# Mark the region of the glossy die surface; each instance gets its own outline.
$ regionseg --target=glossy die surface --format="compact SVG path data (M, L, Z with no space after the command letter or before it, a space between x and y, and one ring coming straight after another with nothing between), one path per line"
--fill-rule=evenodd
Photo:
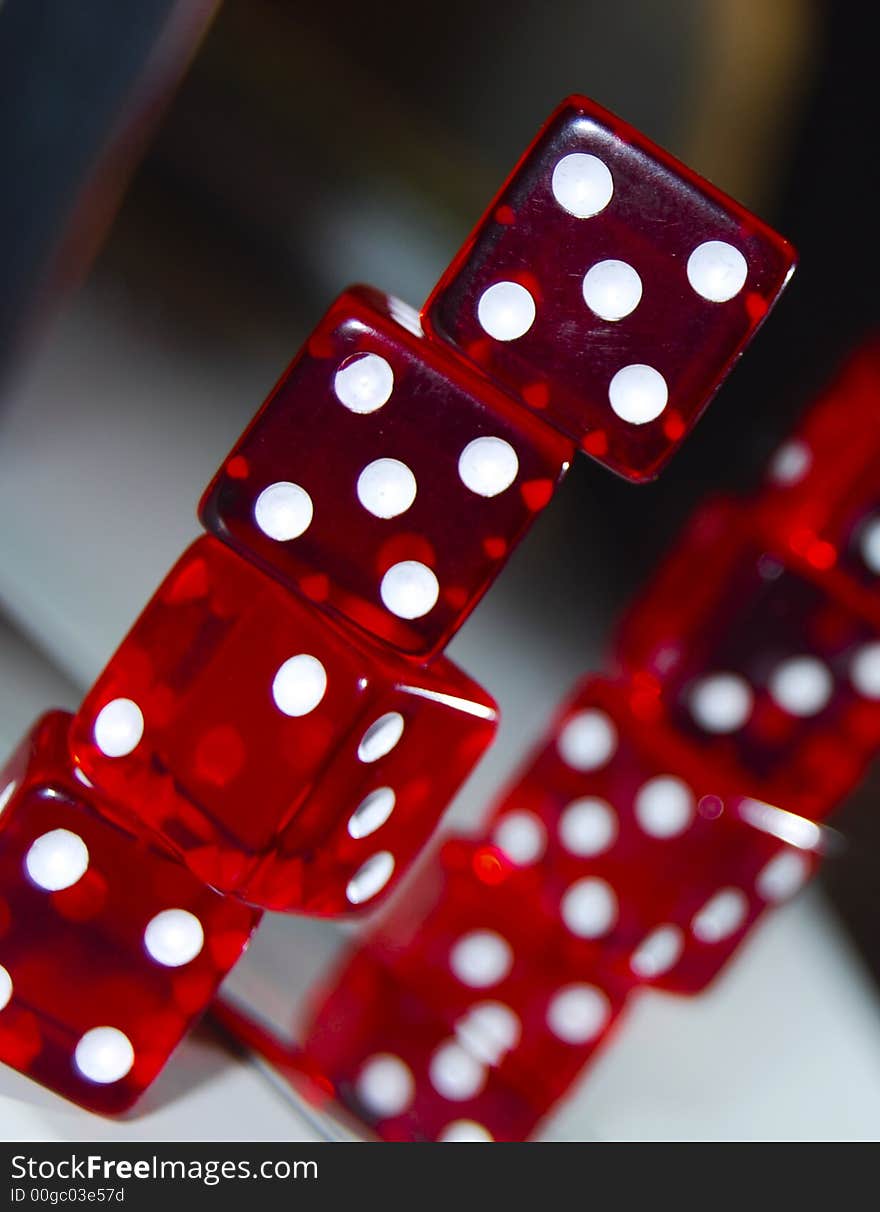
M621 666L638 681L638 707L646 722L665 716L712 764L721 786L816 820L826 816L858 781L880 742L880 645L875 627L826 590L820 574L787 565L784 552L773 546L754 511L731 502L717 502L700 510L656 575L631 606L618 634L617 655Z
M640 690L589 678L559 715L545 744L505 792L487 824L486 837L500 855L525 904L558 924L565 964L573 975L598 972L606 989L648 983L681 992L698 992L722 969L764 909L793 895L812 874L822 833L813 823L739 796L719 796L713 768L675 734L640 715Z
M223 977L242 954L260 914L205 887L168 854L107 820L94 791L74 777L66 750L70 715L58 711L39 720L0 779L0 950L0 1060L93 1112L114 1113L129 1107L152 1082L184 1034L207 1007Z
M454 1139L446 1134L468 1125L475 1139L523 1140L568 1089L606 1037L622 1006L624 992L618 984L577 976L567 968L553 928L523 896L530 890L514 878L500 886L497 856L481 843L453 840L421 870L419 882L335 976L331 992L311 1017L306 1046L310 1060L331 1076L344 1103L384 1136L400 1139ZM389 1071L404 1080L409 1096L398 1123L382 1104L379 1077Z
M310 1066L320 1069L332 1086L337 1102L364 1128L389 1141L424 1142L471 1142L526 1139L538 1118L534 1105L521 1093L507 1086L479 1054L465 1047L450 1026L435 1014L419 990L402 985L367 953L357 952L333 974L333 983L318 1002L305 1029L304 1048Z
M73 753L89 778L113 800L128 807L210 885L265 907L331 914L358 909L393 884L432 830L439 815L492 737L496 713L491 699L452 664L442 659L425 671L382 649L361 644L214 538L197 540L171 571L82 704L72 730Z
M813 822L757 800L732 796L721 801L722 810L717 818L710 818L705 828L695 829L689 844L683 848L665 899L658 901L658 915L663 918L643 941L631 960L643 981L679 994L699 993L722 971L763 915L796 895L817 871L824 845L823 831ZM675 930L684 932L678 961L666 968L667 960L680 943Z
M471 611L539 511L547 504L574 451L570 444L419 333L417 316L400 303L368 288L353 288L338 299L228 457L203 498L200 511L205 527L315 604L343 616L401 651L425 658L445 644Z
M830 591L880 627L880 433L880 341L875 339L852 356L793 433L779 448L770 463L766 482L758 504L759 515L789 559L822 576Z
M489 837L448 840L436 857L422 867L418 884L370 934L367 945L405 987L414 989L466 1040L481 1041L489 1056L489 1063L512 1086L540 1096L541 1115L561 1095L605 1037L620 1011L631 981L621 981L611 967L572 963L559 911L558 873L538 863L534 880L508 863Z
M431 332L455 346L501 384L609 468L634 481L654 478L691 428L776 299L795 265L793 249L771 229L623 122L585 98L575 96L562 103L524 155L428 301L424 317Z

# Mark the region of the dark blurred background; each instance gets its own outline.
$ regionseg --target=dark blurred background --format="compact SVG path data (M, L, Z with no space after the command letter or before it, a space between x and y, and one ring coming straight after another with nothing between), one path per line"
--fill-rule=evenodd
M419 305L539 123L566 92L583 91L630 121L767 219L798 246L802 263L784 299L669 470L651 487L628 486L583 457L455 649L467 665L482 611L506 627L485 678L524 735L538 730L557 686L514 681L525 638L554 630L581 645L553 656L569 675L598 661L610 622L694 506L708 493L752 486L767 455L840 360L878 321L876 44L872 6L803 0L624 0L615 4L556 0L508 5L449 0L441 7L398 2L311 4L290 0L137 0L7 0L0 13L0 148L5 169L0 203L0 355L6 391L0 422L0 599L7 614L10 654L30 644L49 656L72 696L93 676L194 525L193 505L208 475L333 295L350 281L368 280ZM880 848L875 779L840 819L851 843L826 873L826 890L880 978ZM25 696L15 693L2 708L19 729Z

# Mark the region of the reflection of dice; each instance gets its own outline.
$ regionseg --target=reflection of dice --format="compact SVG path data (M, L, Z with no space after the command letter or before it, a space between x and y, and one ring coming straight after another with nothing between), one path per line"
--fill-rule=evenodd
M697 992L722 968L764 908L794 894L812 873L819 829L774 807L734 796L719 797L712 766L670 730L639 719L627 688L590 678L562 712L544 748L504 793L488 827L489 837L515 872L522 902L543 907L543 916L559 922L569 972L600 972L607 987L647 982L680 991Z
M434 862L422 869L418 883L335 976L329 997L315 1010L308 1028L306 1050L310 1064L321 1066L334 1082L341 1100L389 1139L524 1139L567 1089L605 1037L622 1007L625 989L618 981L600 982L571 974L556 923L530 901L531 888L502 865L493 846L457 840L448 842ZM405 1088L407 1105L391 1116L383 1105L383 1083L391 1080Z
M68 715L57 711L38 721L0 777L0 1032L0 1060L92 1111L117 1112L129 1106L153 1080L185 1032L207 1007L220 981L240 956L258 919L258 912L217 895L166 854L97 813L106 807L85 781L76 781L67 754Z
M617 659L638 684L637 704L646 722L665 712L673 724L714 763L720 785L814 819L822 818L853 788L880 742L880 650L875 627L826 590L821 574L804 566L796 570L770 545L755 510L723 501L701 508L650 584L638 596L620 626Z
M544 915L539 904L522 898L531 891L519 881L509 879L494 846L456 839L446 841L437 855L424 865L414 886L368 936L369 949L403 983L419 990L436 1012L450 1022L458 1019L478 997L501 998L512 1003L520 1001L534 979L534 965L549 955L557 933L555 922Z
M211 537L198 540L171 571L83 703L72 728L72 743L77 760L95 785L154 829L206 883L266 907L331 915L358 909L393 884L433 829L438 816L493 736L496 707L481 689L444 658L424 670L385 650L362 644Z
M795 262L792 248L756 218L627 125L581 96L563 102L527 151L425 306L426 323L435 335L452 343L504 386L602 462L629 479L654 477L693 425L784 286Z
M317 1008L307 1030L305 1048L309 1065L319 1068L331 1081L339 1103L386 1140L464 1142L525 1139L540 1113L526 1095L504 1084L487 1055L438 1016L421 991L401 984L367 953L356 953L336 974L332 988Z
M356 287L339 298L232 452L204 496L200 511L207 528L286 584L408 653L426 657L446 643L479 599L537 513L547 504L574 451L570 443L483 381L443 347L420 336L416 314L376 291Z
M765 909L795 894L813 871L821 839L818 825L756 800L715 794L712 768L688 742L654 720L647 727L639 714L638 688L589 678L561 711L544 746L506 790L479 838L448 840L420 870L418 879L331 977L305 1028L306 1065L325 1072L342 1104L387 1140L517 1140L531 1134L608 1038L631 992L645 984L682 993L699 992L718 973Z
M880 423L880 340L875 340L854 355L802 421L795 433L779 448L770 463L767 482L755 509L788 559L815 573L820 573L831 592L880 627ZM880 646L876 646L871 659L863 658L860 676L880 698Z
M631 966L646 982L680 993L698 993L717 975L764 912L794 896L815 872L819 861L813 848L821 849L821 831L812 822L762 802L732 796L724 801L724 813L693 835L672 868L673 877L654 909L663 919L642 942L631 958ZM668 955L676 948L686 923L679 962L667 967Z

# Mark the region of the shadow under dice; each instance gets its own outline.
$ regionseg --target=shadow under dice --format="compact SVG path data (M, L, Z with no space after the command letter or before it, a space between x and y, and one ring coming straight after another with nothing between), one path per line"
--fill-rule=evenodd
M426 671L386 652L362 645L212 537L198 540L174 567L86 698L73 724L74 756L93 783L164 839L200 878L215 887L268 908L324 914L356 911L390 888L434 828L438 816L492 738L496 711L491 698L443 658Z
M486 832L515 876L523 901L558 923L562 966L573 975L594 974L604 989L627 988L644 982L689 993L699 991L722 968L764 908L792 896L810 876L816 862L809 849L819 844L819 827L766 804L718 795L712 767L669 730L642 722L632 710L627 688L588 678L556 722L546 746L504 793Z
M0 779L0 977L0 1060L89 1110L112 1114L128 1108L151 1083L185 1033L211 1002L218 985L243 952L260 914L209 889L173 858L99 814L104 808L94 790L74 778L66 746L70 715L56 711L39 720Z
M631 607L618 635L618 659L640 687L635 702L647 726L662 713L713 763L719 785L813 819L824 818L855 785L880 742L880 649L876 628L825 589L821 576L785 566L750 509L720 501L700 511L657 575Z
M425 320L432 333L456 346L498 382L605 465L631 480L654 478L691 428L778 296L795 266L792 247L759 220L620 120L581 96L564 101L526 152L426 304Z
M421 337L416 315L399 302L366 288L354 288L339 297L206 490L200 509L205 527L321 608L330 609L405 652L425 658L444 645L469 614L538 512L547 504L574 451L570 443L470 371L442 347Z

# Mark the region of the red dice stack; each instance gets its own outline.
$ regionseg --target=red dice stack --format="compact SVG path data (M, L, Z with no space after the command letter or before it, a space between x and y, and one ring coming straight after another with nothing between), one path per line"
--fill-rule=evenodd
M654 477L687 433L792 273L793 250L759 221L605 111L575 96L552 115L431 297L422 317L372 288L352 287L334 303L207 488L199 511L207 531L172 568L71 722L56 713L38 724L5 774L0 830L2 997L0 1057L81 1104L104 1111L126 1107L147 1085L243 948L262 908L333 916L371 906L393 887L431 833L441 812L493 737L494 701L439 653L485 592L566 471L576 445L632 481ZM723 793L742 753L720 742L717 788L714 751L681 741L681 760L668 758L627 690L589 683L483 842L453 844L437 872L435 902L413 940L370 943L331 1001L346 1030L313 1046L342 1096L390 1138L466 1139L477 1122L497 1135L523 1136L572 1079L638 979L699 988L767 900L807 870L771 875L782 849L727 813L717 820L700 806ZM649 663L655 639L635 620L622 652L645 708L669 714L678 681ZM718 837L752 891L715 902L694 875L720 863ZM788 733L769 742L781 779L800 777ZM872 727L847 700L838 715L862 735ZM638 865L661 858L649 882ZM585 762L598 737L607 753ZM805 643L815 621L803 605ZM455 1118L436 1098L469 1111ZM632 810L621 798L640 784Z
M347 1110L385 1139L451 1141L523 1140L532 1133L603 1042L631 993L645 984L677 993L699 993L719 972L764 910L794 895L812 874L824 845L822 823L858 782L880 747L880 498L876 470L880 457L880 347L873 343L857 354L772 460L766 485L749 500L720 500L703 507L617 629L611 679L587 678L560 712L545 742L496 803L476 838L447 840L417 884L346 961L307 1025L307 1061L329 1075Z

